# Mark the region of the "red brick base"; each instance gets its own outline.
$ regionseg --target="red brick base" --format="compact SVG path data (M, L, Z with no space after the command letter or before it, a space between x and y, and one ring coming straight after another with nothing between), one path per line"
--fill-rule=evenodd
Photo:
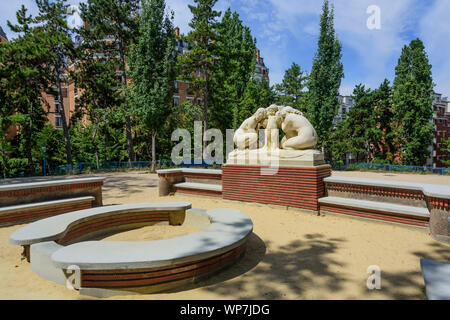
M318 211L318 199L324 196L324 186L323 179L331 175L331 168L328 164L314 167L280 167L270 175L262 175L261 169L272 170L267 167L243 165L222 165L222 195L223 199L279 205L310 210L314 211Z

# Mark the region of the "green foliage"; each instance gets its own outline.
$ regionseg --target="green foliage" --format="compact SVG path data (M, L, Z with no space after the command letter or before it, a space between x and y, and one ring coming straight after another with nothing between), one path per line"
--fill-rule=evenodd
M334 9L329 10L329 1L325 0L323 6L323 10L320 21L320 32L318 44L318 49L314 57L312 69L308 86L309 89L308 118L316 129L319 140L319 145L325 147L329 141L333 120L337 113L339 104L338 100L339 90L343 73L343 66L341 62L341 44L335 35L334 22Z
M16 126L20 132L22 140L14 145L10 142L1 142L1 166L0 171L4 177L9 167L7 158L14 157L13 153L20 143L21 158L27 158L27 171L34 171L34 166L32 150L35 145L36 133L42 129L45 121L44 112L40 100L42 90L47 88L51 70L47 65L48 57L51 53L48 47L46 47L47 35L42 28L31 27L37 20L27 13L26 9L23 5L16 15L18 24L13 26L8 20L8 25L12 31L18 33L18 37L11 41L0 45L0 131L1 136L5 137L12 126Z
M142 13L140 18L139 35L138 42L132 48L130 58L130 75L133 81L132 86L132 91L136 117L143 126L143 134L152 140L152 169L154 172L156 161L156 135L164 125L167 118L171 111L172 100L174 89L174 82L176 78L175 68L176 64L175 47L175 37L173 23L173 12L171 17L165 15L166 4L164 0L144 0L142 3Z
M67 23L68 11L69 5L66 0L36 0L39 13L34 22L37 24L35 28L43 31L44 42L43 46L49 51L45 65L51 69L52 85L45 89L56 97L57 97L60 108L59 113L62 123L68 165L73 165L68 123L65 111L69 106L65 106L64 103L62 87L64 82L70 82L69 75L70 63L79 57L80 51L72 40L72 32ZM56 85L56 91L52 88Z
M386 163L392 162L393 158L392 151L393 147L392 142L392 131L390 127L390 120L392 116L390 104L390 99L391 91L388 80L385 80L378 89L374 90L367 89L361 84L357 85L353 92L354 105L347 114L347 119L337 124L332 136L330 147L332 153L333 159L342 162L345 160L347 153L351 152L357 162Z
M218 27L217 17L220 17L221 13L213 9L218 0L194 0L195 6L189 4L188 6L193 16L189 26L193 29L186 37L187 42L190 43L190 50L182 56L179 57L180 68L182 74L182 78L190 83L196 92L198 96L202 97L203 101L203 125L205 132L208 127L208 109L210 97L210 93L211 85L210 81L211 75L211 70L214 64L216 48L218 37L216 31Z
M277 94L276 100L277 104L286 105L291 106L300 111L305 112L307 111L307 92L304 92L305 87L306 88L309 77L305 71L302 71L300 66L294 62L293 62L290 68L285 71L284 77L281 84L277 84L275 87Z
M135 160L135 155L132 136L132 125L131 112L129 104L129 99L127 95L127 71L126 61L129 57L130 44L135 42L138 36L139 24L138 14L140 0L89 0L85 3L80 3L80 16L88 27L82 32L84 40L88 41L88 45L96 52L97 56L101 56L112 62L116 61L116 69L120 71L115 87L122 94L122 103L120 113L125 117L125 124L126 142L128 150L128 158L131 162Z
M246 87L249 82L254 71L255 65L256 40L252 36L249 27L244 26L237 13L229 9L225 12L221 21L217 26L217 40L215 44L215 62L212 70L211 81L211 105L209 109L209 116L212 127L220 129L223 133L227 129L232 128L236 129L240 125L239 118L239 107L243 98Z
M255 113L258 108L265 108L271 104L275 102L275 93L273 89L269 84L269 83L265 78L261 81L256 80L252 78L248 84L244 93L243 99L240 105L237 121L239 124L249 117Z
M408 46L404 46L396 68L396 75L393 86L392 98L393 106L393 119L395 123L395 131L397 132L396 143L401 149L403 156L402 163L413 165L425 165L429 152L428 148L432 144L434 125L431 120L433 119L432 101L433 97L433 83L431 69L423 43L420 39L412 40Z

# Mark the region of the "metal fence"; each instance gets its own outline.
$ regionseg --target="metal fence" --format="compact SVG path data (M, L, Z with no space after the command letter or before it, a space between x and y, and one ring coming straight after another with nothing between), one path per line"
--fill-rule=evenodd
M64 165L53 167L46 167L45 171L41 166L37 166L33 172L25 171L12 174L7 178L39 176L76 175L97 172L107 172L131 170L148 170L151 166L151 161L136 161L132 162L124 161L110 161L108 162L100 162L98 168L96 162L85 162L75 163L71 169L71 165ZM450 174L450 168L436 168L424 166L413 166L366 163L361 163L347 164L328 162L332 167L333 170L340 171L356 171L363 170L388 172L423 173L442 174L440 175ZM176 165L170 160L160 160L156 161L156 169L184 167L221 168L221 165L215 164L211 165L203 160L185 159L181 165Z
M98 166L96 162L84 162L76 163L71 167L69 164L52 167L47 167L44 169L41 165L36 166L34 171L23 171L10 174L7 178L42 176L74 175L98 172L107 172L131 170L146 170L150 169L152 162L150 161L135 161L131 162L125 161L110 161L108 162L100 162ZM185 159L181 165L176 165L170 160L157 160L155 165L156 169L174 168L181 167L201 167L205 168L210 167L220 167L220 165L212 165L207 163L203 160Z
M343 164L330 162L333 170L340 171L356 171L360 170L377 171L391 172L418 173L428 173L439 174L443 175L446 174L450 174L450 168L437 168L425 166L417 166L397 165L385 164L365 163Z

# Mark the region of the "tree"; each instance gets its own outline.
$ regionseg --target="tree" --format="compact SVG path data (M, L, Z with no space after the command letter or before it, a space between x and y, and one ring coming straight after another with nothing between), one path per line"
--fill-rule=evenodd
M251 78L254 71L256 59L256 41L252 36L249 27L244 26L237 13L229 9L225 12L221 21L217 26L217 40L215 44L215 61L211 76L211 102L209 110L209 116L212 126L219 129L223 132L227 129L232 128L236 129L240 124L238 120L239 107L244 95L247 85Z
M448 152L446 153L450 154L450 138L444 141L444 146L445 144L444 148L441 149L441 151ZM443 160L442 163L447 166L450 166L450 159L446 160Z
M277 92L277 103L284 105L289 105L301 111L306 112L306 102L305 98L307 93L303 90L307 87L308 75L306 71L302 71L300 66L294 62L293 62L290 68L285 71L284 77L281 84L277 84L275 87Z
M77 99L78 112L87 116L90 123L89 127L91 134L89 140L84 142L93 147L97 169L100 167L100 159L104 158L100 153L99 136L105 134L106 127L109 126L111 116L117 109L120 104L121 97L117 89L116 72L114 63L101 57L96 57L95 53L85 41L84 50L84 57L77 65L77 70L75 74L76 84L81 96ZM81 130L88 129L87 126L81 126Z
M167 118L171 111L171 104L176 76L175 69L176 64L174 27L172 22L173 18L164 14L166 6L164 0L144 0L142 3L142 13L140 18L139 35L138 41L132 48L130 58L130 75L133 81L132 88L134 102L136 106L136 116L143 123L146 130L151 133L152 145L152 165L151 170L154 171L156 163L156 136L158 132L164 125Z
M375 139L374 144L374 157L377 162L386 163L395 163L400 156L398 152L399 147L394 144L395 135L393 129L391 96L392 98L392 89L388 80L386 78L383 83L373 92L374 108L373 117L375 121L374 135Z
M318 49L314 57L312 69L308 86L309 92L308 114L309 119L317 131L319 143L325 151L333 124L333 120L337 113L339 104L338 100L339 90L343 73L343 66L341 62L341 44L335 35L334 22L334 9L329 10L329 0L324 0L323 9L320 21L320 33L318 43Z
M2 166L1 170L4 178L8 173L8 155L11 151L11 144L4 139L11 127L16 125L20 128L16 141L16 148L20 145L21 153L27 159L28 171L34 172L33 149L35 147L36 135L43 127L45 122L43 109L40 99L42 90L47 87L51 70L47 63L48 56L52 54L46 45L47 35L41 28L33 28L32 24L36 21L33 17L27 14L27 10L23 5L20 10L16 13L18 24L13 26L8 20L8 25L11 30L19 34L17 38L9 42L0 45L0 119L0 126L2 141L0 148Z
M66 0L35 0L40 14L34 19L37 24L36 28L41 29L44 33L44 45L49 51L48 59L45 64L50 67L52 71L53 81L52 86L46 89L51 93L57 96L59 108L59 112L62 122L67 158L67 163L71 166L73 165L68 123L66 116L65 107L63 97L63 83L69 82L69 63L75 61L78 57L79 52L71 38L71 31L67 23L68 11L69 6ZM56 86L56 91L53 90L53 85Z
M126 63L129 53L130 44L136 41L138 30L138 20L139 0L88 0L87 3L80 3L80 15L86 25L87 30L85 34L90 33L90 39L96 39L98 47L98 54L103 55L112 61L116 61L118 70L120 75L120 85L117 86L122 94L123 106L123 111L125 118L125 127L129 161L136 161L133 143L132 128L129 101L127 94L127 67Z
M210 84L211 73L214 63L215 48L217 40L217 19L221 13L212 9L218 0L194 0L195 6L189 4L188 6L193 15L192 19L189 25L192 29L187 36L187 40L191 47L189 51L180 57L180 62L183 79L189 82L200 95L203 100L203 127L205 135L208 128L208 110L211 92L210 94L211 82ZM206 153L206 139L203 139L203 149Z
M261 81L255 80L257 79L252 79L248 84L244 93L244 96L240 105L238 116L238 122L239 124L254 114L258 108L265 108L275 102L275 93L273 89L269 84L268 80L264 79Z
M401 152L403 155L402 164L417 165L425 165L429 154L429 146L432 144L434 125L432 121L433 117L432 101L433 99L433 85L431 69L425 49L424 45L420 39L415 39L410 44L404 46L396 68L396 74L393 86L392 94L394 129L397 134L395 141L396 144L402 147Z

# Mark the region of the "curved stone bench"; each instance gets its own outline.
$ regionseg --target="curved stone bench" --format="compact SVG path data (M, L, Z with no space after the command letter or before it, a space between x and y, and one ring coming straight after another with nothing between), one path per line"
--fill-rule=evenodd
M251 220L240 211L232 209L216 209L205 211L211 221L210 225L201 231L184 236L170 239L139 242L111 241L91 241L79 242L64 246L64 239L76 226L88 221L93 221L100 217L112 216L108 209L119 215L120 209L123 215L126 209L144 212L156 207L167 211L171 208L177 211L183 203L170 204L141 204L104 207L102 212L93 213L85 210L41 220L16 231L10 238L11 243L21 245L31 245L30 256L32 270L46 279L65 285L68 275L67 270L72 266L79 268L81 273L81 289L94 288L144 292L148 293L162 291L210 274L232 263L244 253L247 239L253 228Z

